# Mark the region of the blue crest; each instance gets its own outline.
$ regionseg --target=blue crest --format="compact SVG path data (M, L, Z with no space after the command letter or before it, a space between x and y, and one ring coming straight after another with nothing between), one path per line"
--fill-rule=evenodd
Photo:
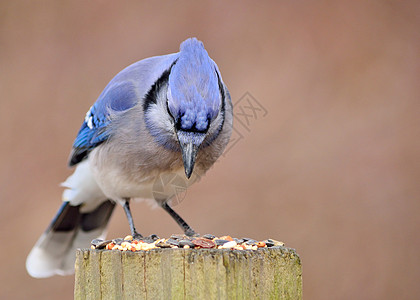
M221 102L219 87L215 64L210 58L202 43L195 38L191 38L183 42L180 47L180 55L169 76L168 105L171 114L177 123L178 129L188 131L206 132L211 121L217 116Z

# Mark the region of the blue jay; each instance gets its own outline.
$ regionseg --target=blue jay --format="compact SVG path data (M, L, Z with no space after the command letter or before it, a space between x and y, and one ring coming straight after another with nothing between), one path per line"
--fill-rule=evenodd
M135 228L130 208L130 199L152 199L173 217L187 235L192 236L196 233L170 206L174 191L165 191L162 197L153 197L153 184L158 177L167 174L181 174L189 186L204 174L221 155L231 136L233 117L231 99L217 65L209 56L202 43L193 37L183 42L178 53L148 58L137 62L124 69L112 79L89 110L74 142L68 164L75 167L74 173L64 182L63 203L51 224L40 238L28 256L25 267L32 277L48 277L55 274L66 275L74 271L75 249L85 247L95 238L105 238L106 227L116 203L123 207L133 236L138 239L143 237Z

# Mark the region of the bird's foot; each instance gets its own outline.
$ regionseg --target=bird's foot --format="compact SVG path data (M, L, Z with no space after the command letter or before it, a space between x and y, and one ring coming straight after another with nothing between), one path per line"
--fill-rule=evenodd
M160 238L155 234L152 234L146 237L142 238L143 242L148 243L153 243Z
M136 232L132 235L134 240L139 240L143 239L143 236L139 233Z
M189 229L186 229L184 233L185 233L186 236L191 237L198 237L201 235L197 233L191 228L187 228Z

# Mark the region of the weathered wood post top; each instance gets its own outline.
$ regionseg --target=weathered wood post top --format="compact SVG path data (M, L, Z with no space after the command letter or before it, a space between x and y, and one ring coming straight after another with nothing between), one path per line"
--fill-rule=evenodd
M279 246L268 248L261 248L257 250L205 249L155 249L137 252L113 250L79 249L76 256L75 299L302 299L302 272L301 261L294 249Z

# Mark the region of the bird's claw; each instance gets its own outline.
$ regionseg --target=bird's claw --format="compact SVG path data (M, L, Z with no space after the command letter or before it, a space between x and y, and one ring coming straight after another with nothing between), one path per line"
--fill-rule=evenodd
M190 228L186 230L185 231L185 235L189 237L197 237L201 236L197 233L191 228Z
M143 236L139 233L136 232L132 235L134 240L139 240L143 239Z

